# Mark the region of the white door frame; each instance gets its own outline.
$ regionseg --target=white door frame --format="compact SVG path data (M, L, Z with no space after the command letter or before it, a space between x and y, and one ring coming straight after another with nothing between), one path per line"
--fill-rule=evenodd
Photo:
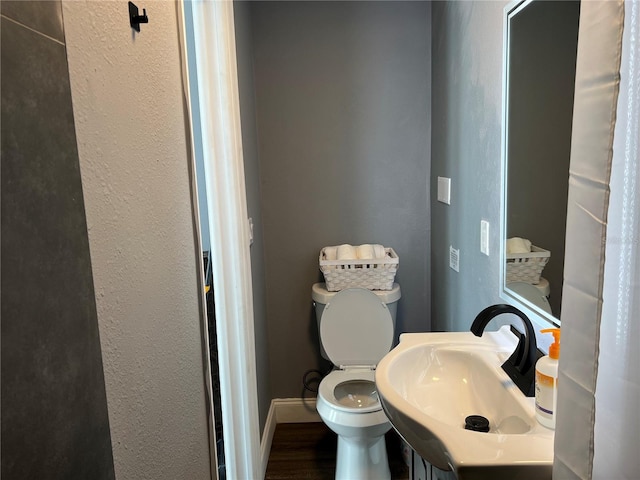
M190 92L190 106L199 108L211 247L219 367L226 476L231 479L258 479L262 470L260 463L260 446L252 291L248 219L242 146L233 8L233 1L182 0L179 4L183 20L182 29L192 28L196 52L188 52L184 41L182 56L195 55L196 71L188 71L189 76L197 76L197 92ZM184 1L190 1L190 9L184 9ZM218 475L212 472L213 479Z

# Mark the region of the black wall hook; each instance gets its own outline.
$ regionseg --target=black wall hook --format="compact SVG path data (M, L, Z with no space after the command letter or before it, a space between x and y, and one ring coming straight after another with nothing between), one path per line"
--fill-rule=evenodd
M137 6L130 1L128 3L129 8L130 24L132 28L139 32L140 32L140 24L149 22L148 18L146 14L146 9L143 9L143 15L139 15L139 10Z

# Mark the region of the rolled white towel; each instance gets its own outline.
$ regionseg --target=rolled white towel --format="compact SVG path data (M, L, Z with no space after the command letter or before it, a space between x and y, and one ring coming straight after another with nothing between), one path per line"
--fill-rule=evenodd
M379 244L375 244L373 245L372 245L374 252L374 258L377 259L381 259L385 258L386 254L384 246L383 246Z
M337 247L337 260L353 260L357 259L357 255L356 248L349 244L344 244Z
M328 247L324 247L324 251L326 260L336 260L337 258L337 253L338 247L336 246L326 246Z
M362 244L356 248L357 258L360 259L373 259L375 258L374 254L374 250L371 244Z
M519 237L514 237L507 239L506 246L506 253L520 254L521 253L527 253L531 252L531 243L528 239L524 239Z

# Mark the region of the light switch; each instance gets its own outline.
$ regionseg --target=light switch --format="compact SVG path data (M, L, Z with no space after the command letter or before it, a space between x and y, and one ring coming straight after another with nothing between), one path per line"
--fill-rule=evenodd
M437 190L437 199L441 202L450 205L451 189L451 179L446 177L438 177Z
M489 257L489 229L490 225L488 221L484 220L481 220L480 244L480 251Z

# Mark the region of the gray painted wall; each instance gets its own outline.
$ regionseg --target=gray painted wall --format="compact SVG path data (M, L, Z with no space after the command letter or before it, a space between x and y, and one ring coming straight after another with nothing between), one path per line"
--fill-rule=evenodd
M67 62L61 2L2 2L1 6L2 84L1 88L2 226L1 330L2 426L1 475L3 479L115 479L93 280Z
M252 278L257 386L258 392L259 428L263 432L271 400L271 383L269 373L269 349L267 333L266 300L264 257L264 238L262 224L262 210L260 194L260 169L258 160L253 67L252 37L249 2L234 2L234 12L238 77L240 100L244 164L248 214L253 222L253 244L250 249Z
M256 2L251 4L260 181L264 243L266 297L271 389L272 397L303 397L302 374L308 369L328 366L320 360L316 322L310 296L311 285L322 279L318 267L318 253L323 246L348 242L354 244L376 242L395 248L401 260L397 279L402 289L397 332L426 331L430 329L430 227L429 198L431 109L430 104L430 4L426 2Z
M432 93L433 105L431 205L432 221L432 314L434 329L453 331L468 330L476 314L493 303L501 303L499 296L500 194L502 79L502 15L506 1L486 2L433 2ZM437 176L452 177L452 194L450 207L436 201ZM490 221L490 257L480 253L480 219ZM451 270L448 265L449 244L460 249L460 273Z

